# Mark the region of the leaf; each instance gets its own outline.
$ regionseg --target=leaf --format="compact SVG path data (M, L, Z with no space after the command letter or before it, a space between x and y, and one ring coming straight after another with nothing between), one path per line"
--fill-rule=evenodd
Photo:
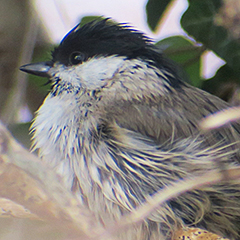
M234 91L238 86L240 82L240 78L238 73L231 68L228 64L225 64L219 69L215 75L215 76L210 79L204 81L203 84L202 89L203 89L222 98L223 100L228 101L232 98Z
M100 21L104 19L104 17L98 16L86 16L82 18L80 22L80 27L84 26L85 24L91 22L95 20Z
M155 31L158 24L158 23L163 15L164 11L165 11L167 6L173 1L171 0L160 0L162 1L156 0L149 0L146 6L147 20L149 26L152 31Z
M173 36L175 37L170 37L162 40L157 43L156 45L163 49L165 49L164 52L169 58L176 62L180 65L181 68L182 66L190 79L192 85L199 87L201 86L202 82L200 75L200 58L204 48L194 45L192 42L185 38L181 36Z
M218 19L224 6L222 4L222 0L189 0L189 7L182 17L181 22L183 28L198 41L203 43L207 47L212 50L227 62L230 67L237 71L240 71L240 42L230 33L228 28L221 26L217 23L216 19Z

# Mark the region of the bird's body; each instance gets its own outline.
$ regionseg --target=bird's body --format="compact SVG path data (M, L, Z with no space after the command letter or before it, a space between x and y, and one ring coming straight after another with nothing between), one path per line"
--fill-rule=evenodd
M34 148L39 150L39 156L61 175L67 188L74 192L85 206L94 212L100 224L106 226L132 210L162 188L180 179L201 174L217 166L213 159L217 159L223 164L236 165L240 162L237 142L240 138L240 125L236 124L208 132L202 132L198 126L199 121L204 117L228 106L225 102L205 92L184 83L172 67L145 36L125 26L113 24L106 20L90 23L81 28L77 27L70 32L54 52L52 62L40 70L25 66L22 70L36 74L48 73L52 82L52 88L39 110L32 126ZM226 237L240 239L240 185L229 183L220 184L189 192L164 204L141 225L136 226L118 235L119 239L127 239L150 240L171 238L177 227L187 225L201 227Z

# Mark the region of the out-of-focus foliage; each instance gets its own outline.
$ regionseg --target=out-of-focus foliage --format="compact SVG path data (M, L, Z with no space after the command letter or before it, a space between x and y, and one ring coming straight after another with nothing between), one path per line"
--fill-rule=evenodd
M88 23L95 20L98 21L99 21L104 18L100 16L86 16L82 18L80 22L80 25L81 27L87 23Z
M198 87L201 86L200 69L200 59L201 55L204 50L204 48L200 46L196 45L191 41L181 36L174 36L162 40L156 43L156 45L163 49L165 49L164 52L169 57L180 65L185 68L185 70L188 75L188 79L191 84Z
M184 29L198 41L202 43L207 47L212 50L227 62L227 63L233 70L240 71L240 40L239 38L240 34L236 35L233 33L236 31L231 32L223 22L225 17L223 16L224 12L229 10L226 9L231 1L211 0L195 0L193 1L189 1L189 7L182 17L181 22ZM234 15L232 19L234 25ZM231 2L234 4L234 1Z
M147 2L146 9L148 14L147 15L147 21L149 26L152 31L154 31L156 30L158 25L159 19L161 19L164 13L166 8L172 1L173 0L166 0L162 1L158 0L150 0Z
M210 93L215 94L221 98L226 101L228 101L235 105L239 105L239 98L240 100L239 91L239 75L238 71L234 71L228 64L226 64L219 68L214 77L210 78L205 81L203 81L202 88L203 89L210 92Z
M234 93L238 91L240 80L240 0L188 0L189 5L188 8L181 18L181 25L188 34L184 42L181 37L173 37L169 39L165 39L157 43L159 45L168 44L168 48L164 51L168 56L183 66L188 74L192 84L221 97L225 100L229 101L238 96ZM200 58L205 49L211 50L221 58L226 61L226 65L220 68L216 75L210 79L201 79L199 74L200 68ZM148 18L148 22L151 29L155 29L164 14L171 1L167 0L149 0L146 10ZM186 41L192 41L192 43L196 58L194 59L194 55L186 54ZM160 9L156 6L161 3L165 9ZM239 103L240 99L233 99L234 104ZM154 5L155 7L150 8L149 5Z

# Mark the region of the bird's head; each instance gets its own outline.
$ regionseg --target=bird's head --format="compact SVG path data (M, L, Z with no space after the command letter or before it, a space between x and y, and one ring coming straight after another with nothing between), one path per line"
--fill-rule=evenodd
M100 90L107 86L108 88L116 82L128 91L128 86L134 84L133 90L140 86L144 86L151 91L151 88L161 92L163 85L167 89L178 86L180 81L168 60L165 59L157 47L153 44L151 40L142 33L132 28L125 24L117 24L107 18L99 21L95 20L82 26L78 25L71 30L63 39L57 48L52 52L52 61L24 65L19 69L28 73L45 77L49 77L52 83L52 93L57 94L64 92L75 92L83 89L92 90ZM151 84L151 87L146 85Z

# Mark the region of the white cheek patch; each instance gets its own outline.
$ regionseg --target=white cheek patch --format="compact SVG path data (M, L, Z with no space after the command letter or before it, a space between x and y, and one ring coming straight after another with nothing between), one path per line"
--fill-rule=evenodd
M118 70L123 66L124 62L124 57L114 56L105 57L93 58L79 65L67 67L62 65L56 65L52 70L52 75L59 78L66 83L72 84L72 85L77 87L84 86L90 89L95 89L104 85L104 81L111 79Z
M123 57L109 56L111 57L108 57L94 58L88 61L77 67L76 68L76 73L79 73L79 75L83 81L89 88L93 87L94 88L100 85L103 80L106 80L111 79L118 70L123 65L124 61Z

